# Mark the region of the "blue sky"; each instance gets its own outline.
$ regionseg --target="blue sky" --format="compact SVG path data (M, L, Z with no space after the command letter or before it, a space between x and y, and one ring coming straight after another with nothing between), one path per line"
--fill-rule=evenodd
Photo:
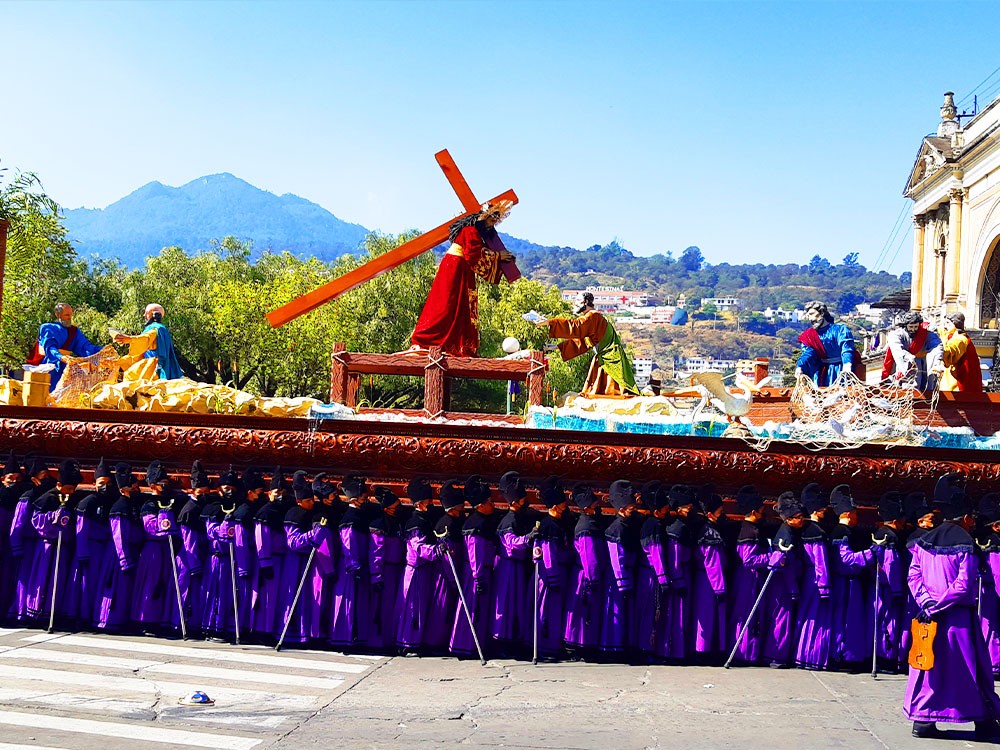
M67 207L103 207L152 180L175 186L206 174L229 172L276 194L291 192L315 201L343 219L388 232L431 228L461 210L432 157L448 147L481 200L512 186L522 200L503 230L535 242L583 247L616 239L638 255L700 247L710 262L805 262L817 252L836 262L853 251L870 267L907 271L910 260L909 221L886 245L906 201L900 196L922 136L936 128L943 91L953 90L960 101L1000 65L995 45L1000 3L973 3L471 2L228 2L0 3L4 103L0 126L1 165L38 172L50 194ZM1000 72L981 91L1000 93Z

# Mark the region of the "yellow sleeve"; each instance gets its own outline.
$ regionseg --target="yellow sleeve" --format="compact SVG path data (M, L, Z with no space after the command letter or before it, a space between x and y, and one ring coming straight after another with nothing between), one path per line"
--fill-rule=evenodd
M136 335L128 337L128 342L129 352L119 360L121 368L126 369L142 358L147 351L155 349L156 345L156 329Z
M959 334L955 334L946 340L942 335L943 345L942 359L944 366L949 367L954 366L961 358L965 353L969 344L969 337Z
M589 338L598 341L603 334L607 324L602 315L592 313L576 319L554 318L549 320L549 335L554 338L577 339Z

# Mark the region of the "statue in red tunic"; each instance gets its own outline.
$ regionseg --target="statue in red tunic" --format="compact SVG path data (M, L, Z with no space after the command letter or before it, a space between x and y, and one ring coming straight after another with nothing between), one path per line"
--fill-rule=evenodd
M426 301L411 337L412 351L426 350L433 346L440 346L443 353L454 356L473 357L477 355L479 345L477 276L494 285L507 274L502 265L512 265L514 258L504 247L495 229L496 225L508 215L513 204L510 200L485 204L480 212L455 222L451 227L450 238L451 244L439 267Z
M981 364L976 349L965 330L965 317L963 313L957 312L946 316L939 333L943 344L943 352L941 360L943 371L940 381L940 391L959 391L969 393L979 393L983 391Z

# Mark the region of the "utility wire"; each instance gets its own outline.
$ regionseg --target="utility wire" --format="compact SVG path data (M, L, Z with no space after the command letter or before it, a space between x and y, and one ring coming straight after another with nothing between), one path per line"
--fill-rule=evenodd
M959 105L963 104L969 101L985 83L1000 71L1000 67L998 67L992 72L961 100L960 99Z
M886 265L886 270L891 269L907 239L912 233L912 228L908 231L903 233L897 246L896 250L891 259Z
M892 229L884 243L874 264L872 271L877 272L880 267L881 263L895 239L896 235L899 230L904 216L909 206L910 202L907 198L903 204L899 214L896 219Z

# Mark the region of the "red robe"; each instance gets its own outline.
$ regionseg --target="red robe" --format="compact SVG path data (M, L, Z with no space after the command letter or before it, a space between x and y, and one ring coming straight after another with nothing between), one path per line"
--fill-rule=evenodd
M954 329L949 332L939 331L944 345L942 358L945 369L939 386L942 391L957 391L969 393L979 393L983 391L981 365L975 346L964 331Z
M486 247L476 226L467 226L461 230L440 264L430 291L411 338L412 344L425 349L439 345L444 353L453 356L473 357L477 355L479 343L478 322L478 298L476 274L491 283L498 283L501 276L498 254Z

